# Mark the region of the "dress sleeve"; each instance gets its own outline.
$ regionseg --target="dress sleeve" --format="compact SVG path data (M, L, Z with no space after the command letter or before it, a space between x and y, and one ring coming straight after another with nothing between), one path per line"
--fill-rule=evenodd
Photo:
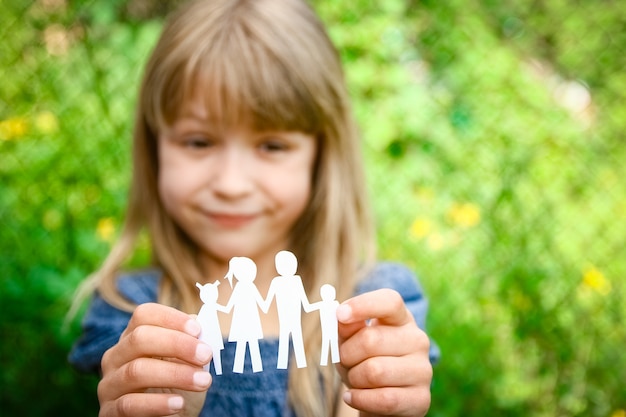
M428 307L428 301L425 295L417 277L412 271L402 264L388 262L386 263L380 263L357 285L355 293L359 294L383 288L389 288L398 292L402 297L407 307L414 317L417 324L422 330L426 331L426 319ZM429 356L432 364L438 362L440 355L440 349L431 338Z
M130 319L131 313L113 307L96 292L91 300L82 322L82 333L69 353L68 360L78 371L100 373L100 364L105 351L117 343L120 336L127 326ZM117 284L119 291L131 301L137 304L142 304L148 302L156 302L159 279L158 275L154 273L126 275L119 278Z

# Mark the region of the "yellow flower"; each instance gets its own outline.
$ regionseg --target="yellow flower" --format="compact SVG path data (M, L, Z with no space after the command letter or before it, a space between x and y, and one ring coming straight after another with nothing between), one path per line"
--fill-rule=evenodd
M446 241L445 237L440 233L434 233L427 237L427 245L430 250L434 252L437 251L441 250L445 247L447 242Z
M107 217L108 218L103 218L99 220L97 225L96 232L97 236L103 241L107 242L111 242L115 233L115 223L113 218Z
M481 219L481 215L480 208L476 205L472 203L456 203L451 206L446 215L449 222L464 228L469 228L478 224Z
M425 237L429 234L432 229L432 224L430 220L426 218L421 217L417 217L413 222L410 228L410 235L416 238L420 239Z
M611 284L609 280L605 277L603 273L594 266L589 266L583 273L583 277L582 286L593 290L602 295L607 295L611 290Z
M51 134L56 133L59 129L59 123L58 119L52 112L48 111L43 111L35 116L34 123L35 126L38 131L44 134Z
M620 409L619 409L612 412L611 417L626 417L626 410Z
M0 122L0 140L9 140L13 139L18 138L25 135L28 130L28 125L26 119L22 117L17 117L1 121Z

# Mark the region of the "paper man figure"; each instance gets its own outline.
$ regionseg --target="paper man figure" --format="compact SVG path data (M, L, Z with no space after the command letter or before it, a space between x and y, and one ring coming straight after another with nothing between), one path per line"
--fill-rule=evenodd
M319 309L320 313L320 319L322 331L322 340L320 366L327 366L329 346L331 351L331 357L332 363L336 363L340 360L339 356L338 339L338 323L336 313L339 302L335 300L336 294L335 288L329 284L324 284L320 289L320 293L322 301L311 304L312 309Z
M279 341L279 348L277 364L277 369L287 369L289 348L289 335L291 337L298 369L307 366L303 341L301 321L301 314L303 307L306 313L312 311L303 286L301 276L295 275L297 268L297 259L293 253L288 251L280 251L275 257L276 270L281 275L272 279L264 307L266 312L273 298L275 298L278 312L280 330Z
M267 308L263 299L254 283L257 271L256 265L251 259L244 257L233 257L229 263L229 270L226 277L232 285L232 277L237 278L237 282L225 310L229 312L234 308L228 342L237 342L233 369L233 373L243 373L246 344L249 348L253 372L263 371L258 340L264 338L257 306L261 307L263 312L267 314Z
M221 283L217 281L203 285L196 283L196 285L200 290L200 298L204 304L201 308L198 314L197 320L201 327L201 333L199 339L209 345L213 352L213 362L216 375L222 375L221 356L221 351L224 347L217 311L227 312L225 307L217 303L218 295L218 287ZM204 368L209 372L209 363Z

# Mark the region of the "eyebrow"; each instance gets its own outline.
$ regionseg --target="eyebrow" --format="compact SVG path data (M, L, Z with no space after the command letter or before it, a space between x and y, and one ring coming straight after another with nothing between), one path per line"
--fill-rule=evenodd
M187 106L182 110L182 111L178 113L176 119L184 119L182 118L196 120L201 122L205 122L209 121L209 119L206 111L198 112L200 111L195 111Z

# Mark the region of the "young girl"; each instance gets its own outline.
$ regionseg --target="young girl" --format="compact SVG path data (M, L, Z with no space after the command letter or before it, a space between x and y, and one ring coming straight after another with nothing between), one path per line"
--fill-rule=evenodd
M147 65L139 97L134 136L133 176L126 221L121 236L103 264L87 285L96 291L84 320L84 333L69 357L77 368L101 372L98 392L102 416L245 416L295 415L300 416L357 415L357 409L368 415L424 415L429 407L432 369L429 357L429 340L423 331L426 303L414 277L404 266L374 262L374 235L367 203L357 130L352 117L339 58L321 23L303 0L207 0L190 2L169 19ZM201 329L192 315L202 307L195 284L212 282L226 274L231 257L252 258L258 267L255 285L264 296L275 274L274 255L283 249L295 253L307 294L316 294L325 282L336 287L338 300L347 300L338 307L340 363L335 366L318 367L314 358L306 368L276 369L279 329L275 304L261 318L264 338L259 342L264 372L214 375L202 369L211 359L211 348L197 339ZM153 262L146 270L127 273L120 272L143 232L149 237ZM319 359L321 332L318 315L307 314L302 323L306 355ZM225 370L232 369L235 343L226 343L222 358ZM227 305L232 289L222 284L218 304ZM220 314L220 329L230 329L231 315Z

